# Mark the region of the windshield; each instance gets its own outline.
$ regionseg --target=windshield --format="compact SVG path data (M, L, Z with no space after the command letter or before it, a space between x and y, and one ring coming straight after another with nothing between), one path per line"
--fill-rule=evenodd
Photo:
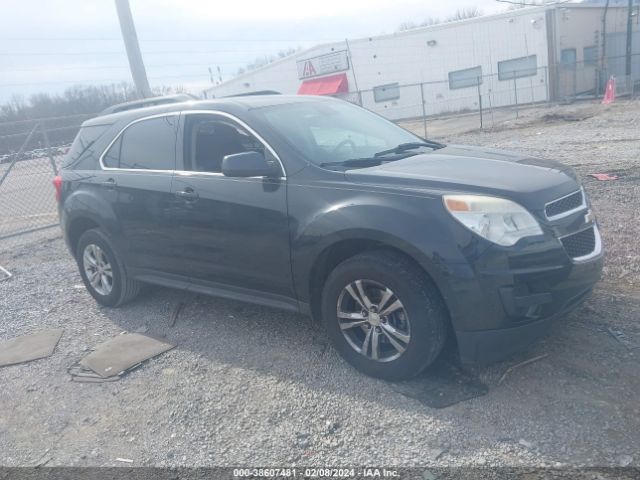
M424 142L424 140L392 123L362 108L346 102L336 102L319 101L285 104L268 107L260 110L265 120L308 160L317 165L338 165L349 160L374 158L376 154L403 144ZM359 166L352 163L350 167Z

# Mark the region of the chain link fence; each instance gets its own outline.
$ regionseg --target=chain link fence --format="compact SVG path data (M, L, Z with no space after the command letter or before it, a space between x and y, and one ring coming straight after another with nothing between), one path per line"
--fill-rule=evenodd
M57 210L54 187L51 182L61 166L62 158L76 134L81 123L93 115L74 115L70 116L8 122L0 122L0 246L5 247L18 240L21 235L57 225Z
M555 65L483 75L410 84L390 84L367 90L361 90L342 95L345 100L358 104L392 120L404 123L421 123L424 136L428 135L430 122L450 117L463 116L475 119L474 128L491 128L519 117L521 109L532 106L544 106L553 103L567 103L580 100L595 99L602 96L608 79L612 76L616 78L617 96L640 96L640 53L631 56L632 75L625 75L626 57L607 57L604 68L595 63L583 62L561 63Z

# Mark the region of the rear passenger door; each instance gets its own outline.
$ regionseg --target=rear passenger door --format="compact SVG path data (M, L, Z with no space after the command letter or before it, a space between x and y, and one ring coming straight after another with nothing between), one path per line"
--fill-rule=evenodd
M101 183L104 195L108 197L115 214L116 224L120 230L124 252L128 266L138 269L157 271L165 270L164 264L169 250L170 230L170 213L172 206L171 182L175 171L176 153L176 141L179 117L179 113L170 113L141 119L129 124L114 141L101 159L103 171Z

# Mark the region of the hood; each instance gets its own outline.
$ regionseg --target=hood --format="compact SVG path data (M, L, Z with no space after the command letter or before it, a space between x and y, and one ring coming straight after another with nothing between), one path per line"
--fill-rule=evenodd
M576 191L579 187L575 174L572 169L558 162L536 158L518 153L494 149L456 145L450 145L442 149L373 167L349 170L346 173L347 178L355 183L363 183L404 188L433 190L439 193L452 192L479 193L509 198L530 208L541 208L547 202Z

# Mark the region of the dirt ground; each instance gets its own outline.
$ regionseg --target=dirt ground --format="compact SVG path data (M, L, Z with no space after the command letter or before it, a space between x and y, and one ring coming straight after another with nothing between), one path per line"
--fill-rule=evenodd
M490 131L462 132L462 127L435 136L442 141L512 149L559 160L575 167L594 204L607 254L604 278L585 305L555 325L552 334L529 351L500 363L466 372L489 389L487 394L438 410L403 394L392 384L362 376L346 364L329 345L321 329L302 316L215 298L196 297L183 308L174 327L169 326L171 311L184 296L179 292L152 287L136 301L119 309L100 308L83 288L75 265L55 230L23 239L3 251L0 243L0 264L12 271L14 277L0 283L0 340L50 327L64 327L64 336L50 358L0 369L0 466L117 466L124 457L134 466L290 465L503 466L640 466L640 222L640 102L621 102L607 107L591 104L530 110ZM144 332L172 341L178 346L112 383L86 384L71 382L66 369L98 344L122 332ZM586 176L590 173L614 173L618 180L601 182ZM500 379L511 366L540 355L542 359L509 372L501 383Z

